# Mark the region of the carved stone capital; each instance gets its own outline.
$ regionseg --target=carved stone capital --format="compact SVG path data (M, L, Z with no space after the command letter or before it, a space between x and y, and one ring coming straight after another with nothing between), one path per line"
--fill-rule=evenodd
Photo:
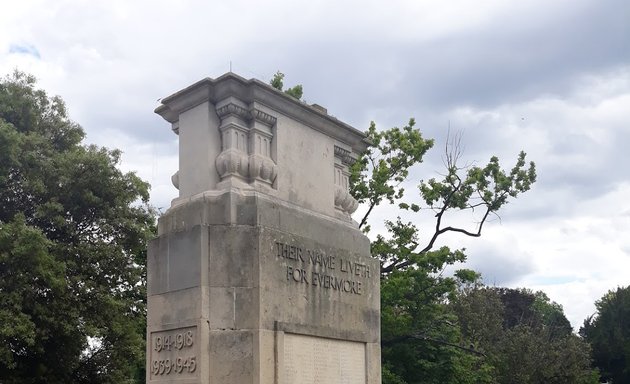
M248 106L238 99L230 98L224 101L222 105L217 107L216 112L221 121L219 128L222 135L222 151L216 159L216 167L222 181L229 181L234 176L241 180L245 185L249 184L262 183L272 187L277 175L277 166L272 157L271 145L273 138L273 127L276 123L276 118L258 108L254 102Z

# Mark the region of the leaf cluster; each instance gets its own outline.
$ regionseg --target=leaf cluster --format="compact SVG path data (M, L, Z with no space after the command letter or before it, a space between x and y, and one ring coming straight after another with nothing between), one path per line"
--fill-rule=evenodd
M395 127L384 131L378 131L373 121L366 133L370 144L368 148L351 167L350 184L350 192L359 203L367 205L368 209L358 225L367 232L369 228L367 224L368 218L374 208L383 202L384 200L392 204L403 197L404 191L402 184L409 175L410 168L422 162L423 157L433 145L433 140L425 140L419 130L415 128L415 119L410 119L407 125L402 128ZM418 205L413 204L405 206L415 211L419 210Z
M286 75L278 70L270 82L270 85L277 90L282 91L284 86L283 80ZM299 84L287 89L283 92L298 100L302 99L303 93L303 86Z
M455 163L449 162L446 177L441 181L432 178L427 182L422 182L419 187L424 200L427 205L439 211L451 208L460 209L472 209L482 206L489 212L495 212L508 202L508 198L515 197L520 193L528 191L536 179L535 163L530 162L529 167L525 168L526 164L525 160L526 154L520 151L516 164L509 173L501 169L498 158L494 155L484 167L475 166L468 169L465 178L459 176L460 169Z
M587 343L572 333L571 327L564 314L561 306L553 302L542 292L535 292L525 289L494 288L482 286L464 290L449 305L456 314L463 338L467 340L486 356L486 360L494 369L494 378L497 383L598 383L598 374L590 368L590 349Z
M149 186L134 174L121 172L117 167L121 155L119 151L80 144L85 134L81 127L69 119L64 103L59 97L49 97L43 90L37 89L35 79L31 76L16 72L0 82L0 245L0 383L98 383L121 382L132 376L144 354L145 266L147 240L154 234L154 211L147 205Z
M611 381L613 384L630 382L630 286L625 287L619 287L615 290L611 290L595 303L596 314L587 318L581 328L579 333L592 345L594 365L600 370L603 380Z

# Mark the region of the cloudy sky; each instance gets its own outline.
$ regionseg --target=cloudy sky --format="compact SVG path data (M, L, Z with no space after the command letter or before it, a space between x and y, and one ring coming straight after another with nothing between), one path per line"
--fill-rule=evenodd
M135 171L152 185L152 204L165 210L177 193L169 179L177 168L177 139L166 122L153 113L157 100L205 77L217 77L230 69L244 77L268 81L278 69L286 74L285 85L303 84L307 102L326 106L330 114L364 131L372 120L380 127L402 126L413 116L425 136L436 139L436 147L412 174L410 193L419 180L436 176L442 169L442 156L448 128L463 135L464 163L482 165L495 153L510 168L522 148L537 165L539 180L530 192L507 205L498 218L487 225L480 240L449 236L444 243L468 249L469 266L482 272L487 284L543 290L562 306L575 328L594 311L593 302L610 289L630 284L630 36L630 2L625 0L423 1L223 1L88 0L24 1L5 3L0 14L0 75L6 75L16 68L37 75L43 88L66 99L71 115L87 132L86 142L124 150L122 169ZM373 220L390 218L388 210L379 210ZM419 226L430 224L427 218L418 217Z

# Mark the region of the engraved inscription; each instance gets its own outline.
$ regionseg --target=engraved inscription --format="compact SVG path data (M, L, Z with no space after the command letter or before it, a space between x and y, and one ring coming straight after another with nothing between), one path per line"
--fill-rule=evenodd
M366 384L365 344L363 343L292 334L284 334L284 384L298 383L303 384L329 384L333 383L356 384Z
M368 265L334 255L318 249L310 249L299 246L276 241L277 259L286 259L286 281L309 285L321 289L332 290L350 294L363 295L363 280L370 278L371 272Z
M174 376L174 378L195 375L197 368L196 346L197 330L196 326L163 331L152 332L150 339L151 345L150 376L151 380L166 380Z

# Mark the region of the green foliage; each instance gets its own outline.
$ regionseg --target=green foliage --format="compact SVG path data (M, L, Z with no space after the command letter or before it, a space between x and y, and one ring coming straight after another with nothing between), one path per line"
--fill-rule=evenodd
M502 383L526 384L533 383L570 384L574 383L595 384L599 383L597 372L590 369L590 349L586 343L576 335L571 334L558 339L551 339L546 335L528 326L520 325L506 331L503 338L492 352L497 368L497 382Z
M282 91L284 86L283 80L285 76L282 72L278 71L276 73L270 82L271 86L276 89ZM298 100L302 98L303 93L303 89L302 85L297 85L284 91L288 95Z
M495 156L485 167L459 168L457 164L459 149L456 145L447 150L447 172L442 180L431 179L419 184L420 199L409 199L403 187L413 167L421 163L425 154L434 144L433 140L424 139L411 118L407 126L379 131L373 122L367 132L371 145L351 168L350 189L354 198L368 207L359 226L366 232L370 231L369 217L375 207L383 203L397 206L400 211L415 214L425 212L416 201L423 201L435 214L436 221L429 234L427 244L421 244L420 231L413 222L403 222L400 217L384 221L388 233L377 235L371 246L372 254L381 260L381 288L383 383L493 383L494 367L470 343L470 336L462 334L453 311L449 304L463 286L476 286L480 277L475 271L459 270L452 276L444 275L445 269L467 260L464 250L453 250L446 246L435 247L437 239L448 231L475 237L481 236L482 226L490 214L494 214L512 198L529 189L536 177L534 163L526 167L524 152L520 154L514 167L508 172L501 169ZM483 217L475 231L443 225L443 218L450 210L483 210Z
M559 305L550 301L544 293L520 289L476 287L464 290L449 305L457 316L463 338L487 357L486 361L495 368L494 377L497 383L515 384L542 383L598 383L598 373L590 368L590 348L584 341L572 333L570 325Z
M84 136L82 128L68 118L64 102L58 97L51 97L37 88L34 77L17 72L0 81L0 250L0 383L127 383L138 370L138 362L144 361L145 277L146 240L153 234L154 214L147 206L149 186L132 173L122 173L116 166L121 152L80 144Z
M20 214L7 223L0 223L0 268L3 277L0 281L1 302L0 311L0 337L3 342L0 346L0 364L10 369L15 369L19 361L14 358L15 352L32 348L41 340L53 336L46 328L42 328L30 314L36 313L47 314L43 319L51 318L56 311L63 313L67 306L65 302L58 302L57 298L62 297L65 292L65 264L56 260L49 252L50 242L38 229L26 225L24 216Z
M429 273L421 268L411 268L404 270L395 270L382 280L381 292L382 312L382 358L389 376L384 375L382 383L492 383L492 367L487 364L481 355L471 351L468 344L463 341L455 316L446 304L458 285L457 279ZM441 263L446 253L438 251L432 261L427 261L432 269Z
M593 351L594 363L599 369L604 380L611 380L614 384L630 382L630 286L625 287L619 287L614 291L610 291L595 303L597 314L586 319L579 333L591 344Z
M297 85L293 87L286 90L285 89L285 93L299 100L301 99L303 94L303 90L302 85Z
M478 206L485 206L489 212L495 212L507 203L509 197L515 197L519 194L530 189L531 185L536 179L535 164L530 161L529 168L525 168L525 153L521 152L518 157L516 165L512 168L509 174L500 168L498 157L493 156L485 167L473 167L468 170L465 178L461 178L459 174L460 169L453 163L449 164L446 177L440 182L432 178L426 183L421 183L420 188L423 197L427 205L441 209L455 208L460 209L472 208Z
M283 81L285 75L279 71L278 70L270 82L270 85L274 88L278 90L282 91L284 86Z
M373 209L385 200L392 204L403 197L404 189L401 185L408 175L411 167L422 162L423 156L433 145L433 140L425 140L418 129L414 128L416 120L410 119L408 124L401 129L396 127L383 131L378 131L373 121L366 133L371 144L367 150L351 168L350 185L350 192L357 201L368 206L368 210L360 222L360 226L367 232L370 228L366 226L368 218ZM400 208L418 211L419 207L414 204L401 203Z

